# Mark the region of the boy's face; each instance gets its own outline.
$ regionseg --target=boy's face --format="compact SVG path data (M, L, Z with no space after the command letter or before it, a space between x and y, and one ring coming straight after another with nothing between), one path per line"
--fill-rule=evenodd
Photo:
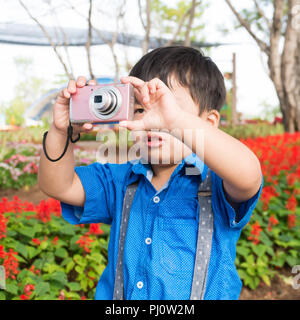
M167 132L155 131L133 131L134 138L137 143L136 145L140 149L141 157L151 164L170 165L178 164L185 157L192 153L192 150L189 148L182 142ZM187 88L183 87L173 78L171 78L171 82L172 86L171 90L183 111L190 113L201 118L206 121L211 122L212 125L218 126L219 120L219 114L215 109L211 112L203 112L199 117L199 106L195 104ZM147 111L136 101L134 108L134 120L141 120Z

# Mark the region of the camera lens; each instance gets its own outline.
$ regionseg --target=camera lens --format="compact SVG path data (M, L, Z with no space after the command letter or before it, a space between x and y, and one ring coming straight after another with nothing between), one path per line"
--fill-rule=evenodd
M94 103L101 103L102 101L102 95L98 95L94 97Z
M98 118L105 119L109 119L113 117L119 110L122 103L122 97L119 91L119 90L112 86L105 86L96 90L90 99L91 106L94 113Z

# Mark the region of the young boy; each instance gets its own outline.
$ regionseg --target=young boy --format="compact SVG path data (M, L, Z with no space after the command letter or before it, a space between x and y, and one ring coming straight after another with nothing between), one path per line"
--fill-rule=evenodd
M73 224L100 223L111 224L110 238L108 248L108 264L101 277L96 290L96 299L156 300L225 299L239 299L242 284L235 267L236 244L242 229L248 222L255 207L261 192L263 181L259 160L244 144L218 129L220 117L219 112L224 103L226 94L223 77L216 65L199 51L191 48L174 46L155 49L143 57L133 68L129 76L121 79L121 83L130 83L134 86L136 101L133 121L124 121L119 124L137 133L144 132L144 138L140 142L149 158L123 164L105 164L95 163L85 167L74 167L73 148L71 143L64 157L56 162L50 162L42 153L39 168L39 186L48 195L60 200L64 219ZM58 157L64 148L69 120L69 100L79 87L85 86L87 80L80 76L76 82L71 80L67 88L61 92L54 107L54 120L47 137L46 146L49 156L53 158ZM92 130L92 124L87 123L82 126L74 126L74 139L79 132ZM186 130L192 133L185 135L184 144L182 139ZM169 152L162 152L164 146ZM137 189L132 187L137 182ZM199 189L201 197L197 196Z

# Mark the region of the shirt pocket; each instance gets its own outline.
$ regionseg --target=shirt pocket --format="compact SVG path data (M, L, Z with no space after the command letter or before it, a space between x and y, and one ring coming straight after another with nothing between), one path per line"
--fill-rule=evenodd
M166 218L158 217L159 235L159 253L160 263L163 269L170 274L183 277L192 277L194 268L195 256L197 240L197 221L194 219L188 219Z

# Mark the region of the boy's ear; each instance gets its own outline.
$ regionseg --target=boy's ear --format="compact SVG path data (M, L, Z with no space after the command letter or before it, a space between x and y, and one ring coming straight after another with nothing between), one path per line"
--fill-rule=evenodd
M210 122L213 126L217 127L219 126L220 118L220 113L216 110L209 110L211 111L207 112L206 119L206 121Z

